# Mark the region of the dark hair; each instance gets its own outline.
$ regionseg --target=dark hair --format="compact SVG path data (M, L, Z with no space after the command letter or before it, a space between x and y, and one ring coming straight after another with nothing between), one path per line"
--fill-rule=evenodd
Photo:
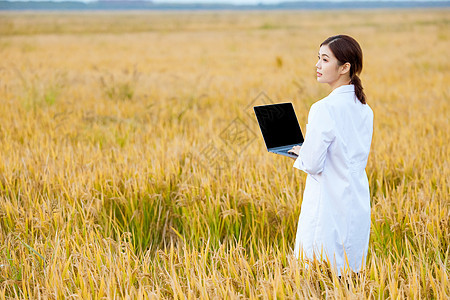
M351 82L355 87L355 93L357 97L361 103L366 104L366 96L365 96L360 78L357 76L361 73L363 65L363 56L361 47L355 39L349 36L345 35L338 35L327 38L320 46L327 45L331 50L337 59L340 66L348 62L351 65L350 70L350 76Z

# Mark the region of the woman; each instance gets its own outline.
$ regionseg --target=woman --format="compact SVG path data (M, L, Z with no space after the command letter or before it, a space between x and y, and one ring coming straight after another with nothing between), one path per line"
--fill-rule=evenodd
M373 112L367 104L361 81L358 76L362 69L362 51L357 41L350 36L338 35L326 39L320 46L317 68L317 82L328 83L333 91L328 96L312 105L309 114L304 145L294 147L289 151L299 155L295 160L294 167L306 172L307 176L300 216L298 224L294 253L297 258L327 260L340 275L349 268L358 273L364 266L368 248L370 228L370 197L368 181L365 171L373 133Z

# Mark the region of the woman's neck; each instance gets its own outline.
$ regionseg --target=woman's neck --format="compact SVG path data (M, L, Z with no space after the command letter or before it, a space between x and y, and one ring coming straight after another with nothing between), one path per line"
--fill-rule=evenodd
M334 82L329 84L332 90L334 90L339 87L344 85L348 85L351 84L351 81L349 77L347 76L343 77L341 77L337 80Z

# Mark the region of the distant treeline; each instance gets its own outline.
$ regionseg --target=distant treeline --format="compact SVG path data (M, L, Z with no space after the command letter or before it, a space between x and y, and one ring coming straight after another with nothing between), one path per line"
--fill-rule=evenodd
M450 7L450 1L351 1L345 1L341 2L329 1L310 1L284 2L277 4L236 5L219 3L215 4L191 4L169 3L165 4L148 1L102 1L86 3L75 1L65 1L61 2L45 1L0 1L0 10L284 10L291 9L312 10L335 9L366 9L389 8L417 8Z

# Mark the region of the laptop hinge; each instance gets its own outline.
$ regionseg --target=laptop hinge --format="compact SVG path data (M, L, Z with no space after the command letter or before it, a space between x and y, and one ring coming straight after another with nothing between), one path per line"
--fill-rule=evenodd
M289 148L289 149L297 145L302 145L302 143L296 143L294 144L282 146L271 148L268 150L275 151L287 149Z

